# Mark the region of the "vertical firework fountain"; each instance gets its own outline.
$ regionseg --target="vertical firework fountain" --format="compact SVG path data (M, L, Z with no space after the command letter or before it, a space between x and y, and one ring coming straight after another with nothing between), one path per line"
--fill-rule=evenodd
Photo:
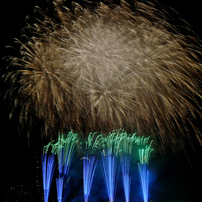
M49 143L48 146L52 145L52 149L51 152L54 158L55 153L57 155L58 163L58 178L56 178L56 182L57 194L58 202L61 202L63 198L63 191L65 183L68 181L68 174L72 158L74 153L74 149L77 141L77 134L72 132L69 132L66 136L63 134L59 134L58 139L58 141L54 144Z
M95 150L99 149L102 137L101 135L97 136L97 137L94 141L94 135L95 137L96 133L92 134L93 133L90 133L86 142L85 140L85 149L87 154L84 154L83 161L83 178L84 196L84 201L87 202L89 201L91 189L92 184L94 176L94 175L97 165L96 157L92 155L95 155Z
M83 157L83 179L84 195L84 202L88 202L90 197L90 193L92 184L95 171L97 164L95 157L96 156L89 156L89 158L87 154L87 157Z
M116 131L111 132L113 133L109 133L109 135L105 137L103 137L103 150L101 153L102 158L101 161L102 162L101 165L103 173L105 185L106 185L108 196L110 202L114 202L115 201L115 197L117 181L119 172L119 168L117 172L117 158L119 150L120 140L121 140L117 135Z
M48 154L48 150L51 144L50 142L48 145L44 147L43 154L41 155L42 167L43 186L44 194L44 202L48 202L49 195L52 179L54 171L55 165L54 167L55 159L54 161L55 155L52 153Z
M143 198L144 202L148 202L149 192L149 175L150 175L148 167L149 159L150 155L153 150L151 147L152 140L149 145L149 138L151 137L146 138L142 137L138 137L136 140L137 145L140 145L144 148L139 149L139 157L140 163L138 164L140 176L141 184L142 188Z
M131 177L130 174L130 162L132 150L133 143L136 139L136 133L132 135L130 135L126 132L122 131L119 135L121 140L119 152L120 154L121 162L122 178L124 190L125 197L125 201L128 202L129 202L130 194Z

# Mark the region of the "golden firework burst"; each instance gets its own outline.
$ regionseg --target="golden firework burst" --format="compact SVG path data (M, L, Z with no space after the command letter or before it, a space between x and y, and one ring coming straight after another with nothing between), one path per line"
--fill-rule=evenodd
M55 127L58 132L72 130L85 136L91 131L106 133L115 129L123 128L128 131L133 132L138 131L141 135L151 134L154 140L161 142L163 147L177 142L184 148L184 141L191 140L192 132L201 144L202 140L200 130L196 124L197 119L201 119L201 109L200 105L201 99L201 63L197 56L201 54L199 48L189 43L189 37L184 36L173 26L167 22L165 16L152 5L137 2L132 6L122 0L120 5L105 3L94 4L89 2L85 4L85 8L78 4L74 3L71 9L67 8L62 0L54 1L56 13L56 20L44 15L45 20L31 27L34 37L28 37L27 44L23 44L20 52L22 57L13 59L14 70L4 76L6 80L10 80L12 84L7 96L15 96L16 90L20 95L15 98L16 105L21 103L22 109L21 123L33 109L37 116L43 120L48 131Z

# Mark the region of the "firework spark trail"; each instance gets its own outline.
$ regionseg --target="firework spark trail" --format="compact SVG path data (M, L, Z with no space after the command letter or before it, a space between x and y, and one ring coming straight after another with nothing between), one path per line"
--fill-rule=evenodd
M130 191L131 181L131 177L129 173L130 171L130 155L125 155L122 160L121 164L122 172L122 178L124 190L125 197L125 201L128 202L129 202L130 196Z
M62 202L62 197L63 199L62 194L63 196L63 190L64 176L58 176L60 177L56 178L56 182L57 192L57 196L58 202Z
M93 180L95 172L97 165L97 161L95 156L97 152L102 146L103 138L102 134L98 135L96 134L98 133L92 133L92 132L88 135L88 139L85 142L85 148L83 160L83 177L84 195L84 201L87 202L88 202L90 198L90 194Z
M147 167L147 165L145 162L144 164L140 164L138 165L139 167L140 176L142 189L143 196L144 202L148 202L149 192L149 171Z
M153 150L151 147L152 141L151 141L149 145L149 137L147 138L141 137L137 137L136 141L137 145L143 146L144 148L139 149L139 155L140 163L138 163L139 170L141 183L143 196L144 202L148 202L149 192L149 179L150 173L148 169L148 166L150 155Z
M97 161L95 156L97 152L100 148L102 144L102 135L97 135L97 133L92 133L92 132L88 135L88 139L84 142L85 146L84 147L85 149L83 153L85 153L82 155L84 155L82 159L83 159L83 179L84 197L84 201L87 202L90 200L90 194L93 180L95 172L97 165Z
M96 168L97 164L96 160L94 156L92 157L88 157L88 156L83 158L83 176L84 192L84 200L85 202L89 202L90 194L91 189L94 176L94 175Z
M120 139L119 152L121 159L121 160L122 178L124 190L125 197L125 201L128 202L129 202L130 196L130 187L131 183L130 168L130 161L133 145L133 143L137 141L136 133L132 134L134 135L127 134L129 133L122 131L124 130L121 130L117 131L118 135L117 135Z
M58 158L59 173L60 175L64 174L67 175L68 173L71 162L74 152L75 146L77 142L77 134L71 131L64 137L66 135L62 134L59 134L58 141L54 144L52 146L52 152L56 154L57 154Z
M106 157L102 152L102 168L104 179L105 184L106 186L109 199L110 202L114 202L115 200L115 196L117 180L117 161L115 155L111 154L108 154Z
M56 154L57 154L58 160L58 172L59 170L58 178L56 179L58 202L61 202L63 198L63 193L64 179L66 179L67 178L71 162L73 156L76 143L78 139L77 138L77 134L76 134L71 131L64 137L66 135L62 134L59 134L58 139L58 141L54 144L52 144L52 152Z
M52 179L55 167L54 164L55 160L54 162L55 155L53 154L47 154L48 148L51 145L47 145L47 148L43 151L45 151L45 153L43 152L42 156L41 154L42 168L43 183L44 195L44 202L48 202L49 195Z
M56 184L57 192L57 196L58 202L61 202L62 201L63 189L64 176L63 169L63 160L64 150L63 150L61 145L60 145L58 150L60 151L57 151L58 155L58 172L59 170L58 178L56 178Z
M201 63L197 55L201 55L199 45L192 45L191 37L183 36L174 26L169 24L164 13L156 9L154 5L142 3L138 1L127 3L121 0L120 5L100 3L85 2L85 10L81 5L74 3L70 10L65 5L65 0L54 1L56 18L52 19L43 13L44 20L29 27L31 37L27 37L27 43L21 45L21 58L13 58L11 71L4 75L4 79L11 84L7 92L6 96L11 98L13 109L10 114L12 115L16 106L21 106L20 119L21 124L32 119L34 113L40 120L44 120L45 134L51 137L51 131L64 132L72 130L86 136L91 132L100 131L105 134L115 129L122 128L130 132L138 131L142 135L151 134L157 145L162 145L161 150L165 150L168 145L174 149L179 145L184 149L186 141L192 146L196 138L201 143L201 131L197 122L201 120L202 112L200 103L202 99L201 90Z
M118 134L117 130L114 130L105 137L103 135L103 140L102 144L103 150L101 153L101 158L102 156L101 162L101 166L103 174L105 185L106 186L109 199L110 202L114 202L115 200L116 190L119 172L119 168L117 166L118 162L117 161L118 159L119 149L121 138L118 136L116 135Z

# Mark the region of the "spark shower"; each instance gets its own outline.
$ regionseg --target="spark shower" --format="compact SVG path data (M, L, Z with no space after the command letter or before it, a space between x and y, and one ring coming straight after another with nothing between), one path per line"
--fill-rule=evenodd
M136 163L139 168L139 186L133 187L133 191L141 186L142 198L144 202L148 202L149 198L149 171L148 167L150 155L153 149L151 147L152 141L149 141L150 137L145 138L136 136L136 134L131 135L123 130L114 130L105 137L101 134L97 135L96 133L90 134L88 140L84 142L85 144L84 148L80 147L77 149L83 151L80 160L83 160L83 198L84 202L89 202L94 176L96 173L96 168L99 161L99 163L102 171L104 184L106 188L109 202L114 202L116 198L116 192L120 169L121 168L122 181L125 199L126 202L130 201L131 180L132 172L130 166L130 159L135 157L135 153L139 153L139 157L136 161ZM50 143L44 147L44 151L42 155L42 170L43 178L44 198L44 202L48 202L52 179L55 166L54 161L55 154L57 155L58 161L57 167L58 177L56 177L57 198L59 202L69 200L67 195L63 195L64 189L67 193L71 186L67 184L71 180L75 180L70 177L68 173L70 166L72 157L73 158L75 146L79 140L77 134L70 133L66 135L59 134L58 140L54 143ZM94 196L93 200L100 200L100 198ZM94 182L93 188L94 190L96 186ZM136 200L134 197L132 201ZM65 186L62 184L65 183Z
M106 134L113 130L122 128L131 134L137 132L144 136L151 135L155 145L162 154L168 147L175 151L175 147L185 149L185 143L193 147L195 141L201 144L202 138L200 124L202 115L201 104L202 99L201 90L201 81L202 71L200 59L201 55L200 46L196 38L183 35L178 28L172 24L168 14L151 3L138 1L84 1L80 4L62 0L53 0L54 7L52 16L49 16L39 8L35 7L43 18L37 20L35 24L29 24L25 29L27 35L23 42L16 40L21 46L18 57L9 57L10 64L3 78L8 87L5 97L10 101L11 110L10 117L19 112L19 122L32 128L36 120L40 120L41 137L57 138L57 134L73 131L85 139L90 132L101 132Z

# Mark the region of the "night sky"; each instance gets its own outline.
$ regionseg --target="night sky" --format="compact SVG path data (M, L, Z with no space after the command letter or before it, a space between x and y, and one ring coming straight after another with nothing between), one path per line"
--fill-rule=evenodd
M27 183L32 183L34 176L34 168L36 156L40 157L42 146L44 143L39 137L40 135L36 125L32 132L37 134L30 139L29 147L27 142L26 132L19 132L17 120L18 116L14 116L13 120L9 121L9 106L7 102L3 100L3 94L6 88L0 80L0 103L1 111L0 115L1 121L0 125L1 131L1 164L2 184L5 190L11 185ZM201 171L202 149L197 143L195 147L195 153L191 148L187 148L190 157L190 161L189 163L182 150L175 153L169 152L164 156L160 156L158 153L154 153L153 163L153 167L155 171L154 184L152 188L155 197L155 188L157 193L164 188L165 196L171 194L172 194L174 198L178 196L186 195L183 200L193 202L200 198L202 199L202 183L201 185L202 176ZM9 1L1 1L1 29L0 58L10 55L16 55L17 51L10 49L4 47L10 45L18 48L19 46L13 43L15 38L21 38L21 32L26 23L32 21L32 17L27 20L26 16L35 16L34 11L34 6L37 5L45 10L46 6L46 0L11 0ZM160 3L168 6L179 12L182 18L189 23L200 39L202 39L202 30L201 23L202 17L201 6L201 2L197 0L188 1L180 0L164 0ZM0 73L2 74L7 64L5 61L1 60L1 69Z

